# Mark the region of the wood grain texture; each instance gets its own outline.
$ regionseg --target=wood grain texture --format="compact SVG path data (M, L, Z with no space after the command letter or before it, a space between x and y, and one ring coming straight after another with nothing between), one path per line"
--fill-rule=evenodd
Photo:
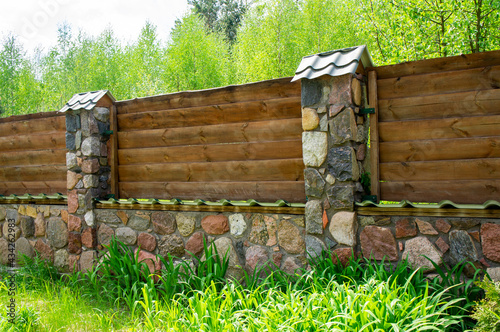
M500 158L491 158L487 159L452 160L442 161L426 161L406 162L380 163L380 179L383 181L429 181L433 180L438 181L469 180L473 180L500 179Z
M134 182L139 181L143 183L148 182L206 182L215 181L219 182L230 181L302 181L304 167L302 158L298 159L273 160L255 161L242 161L187 163L172 163L119 166L119 182Z
M452 117L482 115L496 115L500 114L500 89L482 90L427 96L419 96L406 98L388 99L379 101L379 121L396 121L426 119L439 119Z
M40 150L51 149L66 149L65 131L59 131L57 132L49 132L44 134L22 135L0 137L0 152L13 151Z
M65 163L64 165L54 166L37 166L15 167L0 167L0 181L8 182L12 182L39 181L66 181L67 173L67 169Z
M119 188L118 184L119 180L118 176L119 172L118 142L118 132L117 113L116 108L113 104L110 108L110 129L112 133L110 137L109 148L109 164L111 168L110 177L111 194L117 199L119 198Z
M0 123L6 123L20 121L39 119L44 118L57 117L61 117L65 118L65 114L57 111L53 111L51 112L46 112L29 114L19 115L9 116L11 117L0 118Z
M473 204L482 204L488 200L495 200L500 201L500 180L462 180L460 181L418 181L396 182L381 182L381 194L384 200L397 201L405 199L414 202L439 202L443 200L450 200L456 203Z
M452 71L476 68L489 66L500 65L500 51L489 51L491 52L486 52L463 55L458 56L406 62L400 64L369 68L369 70L376 70L379 79L382 79L412 75L424 74L437 72Z
M500 66L494 66L492 67L478 68L448 72L426 74L385 79L378 79L377 83L378 87L378 98L382 99L403 98L427 95L439 95L439 94L481 90L496 89L500 88Z
M152 111L166 109L174 109L186 107L195 107L217 105L233 103L245 101L256 101L280 98L297 97L301 95L300 81L291 82L291 77L277 79L241 85L236 85L206 90L181 92L156 96L116 102L117 112L121 114Z
M254 199L261 202L274 202L277 200L282 199L292 203L305 203L306 199L304 185L304 181L289 181L285 182L281 181L271 182L213 182L209 183L163 182L148 183L147 186L138 182L120 182L120 196L123 198L147 198L168 199L176 198L183 199L202 199L212 201L223 199L240 200Z
M12 136L21 135L29 135L39 133L46 133L55 131L59 131L66 132L65 121L65 116L53 116L51 117L41 118L37 118L28 120L16 121L0 123L0 137Z
M23 166L48 165L66 165L66 149L45 149L47 150L35 151L29 151L29 150L17 152L4 152L0 153L0 167Z
M391 162L425 161L442 160L470 159L481 158L500 158L500 135L493 137L460 138L411 141L397 142L380 142L380 162L384 163Z
M0 194L6 196L13 194L19 195L28 194L32 194L34 195L43 193L46 194L54 194L58 193L65 194L67 193L66 184L66 180L62 181L33 181L11 182L6 182L0 181Z
M182 127L223 124L224 123L234 123L250 121L259 121L276 119L301 118L301 104L300 97L278 99L246 102L198 107L163 110L139 113L123 114L118 117L118 126L121 132L133 130Z
M379 123L379 134L381 142L400 141L443 139L477 137L498 136L500 125L500 115L483 116L426 120L403 121L383 122Z
M378 201L380 198L380 187L379 183L380 179L379 170L379 160L380 156L379 147L379 127L378 118L379 114L378 103L377 73L374 71L369 71L368 74L369 103L370 107L375 109L375 113L369 115L370 123L370 169L371 191L371 195L377 196Z
M148 148L120 149L118 152L118 160L120 165L128 165L148 163L177 162L206 162L229 161L260 160L297 158L302 158L302 140L290 140L288 141L248 143L244 143L209 145L182 146L172 147Z
M118 143L119 149L128 148L136 148L191 145L200 145L222 143L255 142L277 141L282 140L300 139L302 134L302 122L299 117L298 119L273 120L266 121L216 125L181 128L159 129L125 132L118 132Z

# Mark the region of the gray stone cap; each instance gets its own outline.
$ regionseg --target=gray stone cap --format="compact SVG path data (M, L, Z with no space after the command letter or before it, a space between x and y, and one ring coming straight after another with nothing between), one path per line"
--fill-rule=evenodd
M302 78L313 79L324 75L339 76L351 73L354 74L360 62L362 63L364 67L373 67L373 62L366 46L362 45L348 48L320 53L304 57L295 73L295 75L292 82Z
M438 203L414 203L407 200L403 200L399 203L383 202L377 204L371 201L356 202L356 206L363 207L395 208L410 208L443 209L448 209L452 208L459 209L474 209L478 210L493 209L500 209L500 202L493 200L489 200L482 204L461 204L455 203L449 200L444 200Z
M63 113L69 110L79 110L81 109L90 110L95 107L95 106L100 99L106 95L114 102L116 101L112 94L107 90L100 90L98 91L88 92L76 94L71 98L59 112Z

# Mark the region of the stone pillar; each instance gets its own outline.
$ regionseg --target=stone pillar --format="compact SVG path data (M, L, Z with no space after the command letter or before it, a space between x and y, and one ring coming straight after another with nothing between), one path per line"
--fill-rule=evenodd
M302 78L302 92L303 158L305 166L305 190L308 200L305 211L306 229L309 239L312 235L324 239L328 250L334 250L334 254L348 258L351 254L351 249L355 249L357 226L354 204L365 192L360 180L366 171L363 162L367 150L368 122L365 115L360 114L360 109L365 105L366 95L363 88L365 80L364 76L353 74L347 74L339 77L324 76L311 80Z
M96 230L96 223L94 209L94 199L104 199L110 192L109 180L110 176L110 168L108 164L108 148L110 121L110 109L105 107L95 107L90 110L83 109L66 111L66 146L68 151L66 156L67 170L68 208L68 246L70 270L82 268L87 269L96 257L97 252L95 251L97 243Z

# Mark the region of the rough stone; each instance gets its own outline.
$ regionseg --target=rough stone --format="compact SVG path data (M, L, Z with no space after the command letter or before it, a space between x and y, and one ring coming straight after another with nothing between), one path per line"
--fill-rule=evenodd
M47 260L53 263L54 259L54 252L50 247L49 245L45 243L42 239L38 239L33 247L42 259Z
M37 217L35 220L35 237L44 237L46 234L46 223L44 217L42 213L38 213Z
M9 242L5 239L4 238L0 238L0 264L5 265L7 265L9 261L9 257L8 256L10 252L8 250L9 245L8 247Z
M387 259L391 261L398 261L398 250L396 241L390 229L377 226L366 226L361 233L360 236L361 249L365 258L378 260Z
M266 245L269 239L269 233L267 230L267 228L264 220L264 216L261 214L257 214L253 216L252 221L252 225L250 234L248 240L253 243L262 245Z
M152 217L148 214L141 212L136 212L129 220L127 226L128 226L133 229L140 231L144 231L148 229L149 227L150 221ZM158 230L153 222L153 226L158 234L164 234L160 232L159 229ZM157 223L161 224L162 220L161 220L154 217L152 218L157 221ZM155 213L162 214L164 213L165 215L170 214L167 212L156 212L152 214L154 215ZM173 215L171 217L174 223L175 222L173 219Z
M263 271L267 264L269 260L268 252L263 246L256 245L247 249L245 257L245 268L249 275L253 275L256 269L262 269L259 275L263 275Z
M126 212L122 211L117 211L116 214L120 219L124 225L127 225L129 217Z
M418 227L421 234L428 235L437 235L439 234L430 223L416 218L415 221Z
M51 212L50 207L51 206L46 205L44 206L37 206L37 210L36 208L37 213L35 217L34 217L35 219L38 215L38 213L42 213L44 217L49 217Z
M313 130L317 128L319 124L319 117L315 109L311 108L303 108L302 111L302 127L304 131L306 131Z
M66 149L69 150L73 150L73 152L76 148L76 139L75 135L70 133L66 132L65 136L66 140Z
M82 179L83 176L74 172L70 171L68 171L67 174L67 189L70 190L74 189L79 180Z
M0 207L0 221L1 221L5 220L6 214L6 208L4 207Z
M116 234L117 238L125 244L128 245L133 245L135 244L137 240L137 236L135 231L128 227L121 227L116 229Z
M61 212L61 209L60 209L56 207L52 207L51 205L50 210L50 214L47 216L45 217L51 216L49 215L56 216L60 216Z
M222 215L211 215L204 217L201 221L201 225L202 227L208 234L217 235L223 234L229 231L229 226L228 219L226 216Z
M486 223L481 226L481 237L483 252L484 256L489 259L496 262L500 262L500 224Z
M20 225L23 236L27 238L32 237L34 236L35 232L35 223L33 218L28 216L25 216L20 218Z
M29 206L26 206L26 216L33 217L31 218L36 218L37 216L37 214L36 207L31 205L27 205Z
M82 143L81 150L84 156L89 156L98 157L100 154L100 142L98 138L96 137L87 137Z
M72 254L80 254L82 251L82 247L81 234L72 232L68 232L68 252Z
M305 218L303 217L295 217L297 218L293 218L292 220L297 226L301 227L305 227Z
M446 221L442 219L438 219L435 224L435 226L440 232L444 233L448 233L451 228L451 225Z
M430 272L435 270L432 263L425 257L427 257L431 260L438 265L442 265L442 255L432 244L426 237L421 236L407 240L405 246L406 246L405 250L402 255L403 259L407 258L412 267L416 269L419 268L424 268L425 271Z
M327 174L326 178L325 179L328 184L333 185L334 185L336 180L335 179L331 174Z
M437 241L435 243L436 246L440 249L443 254L447 252L448 251L450 247L449 246L442 237L439 237Z
M272 263L274 264L273 268L278 268L280 267L283 255L283 254L278 252L274 252L272 255Z
M329 121L329 127L331 136L334 144L339 145L351 141L355 141L358 135L358 131L356 121L356 116L351 108L347 108L338 114Z
M287 257L283 263L281 267L281 270L286 273L290 275L294 275L297 274L301 275L302 273L302 267L299 261L293 257Z
M329 249L333 249L338 243L332 239L328 237L325 237L325 241L327 246Z
M346 106L340 105L332 105L331 107L330 105L329 114L330 118L332 118L334 117L342 111L345 107Z
M80 232L82 224L81 218L78 217L74 215L69 215L68 224L68 230L71 231Z
M3 225L3 236L7 239L9 238L9 234L14 234L14 239L17 240L21 235L21 230L20 228L16 226L13 228L11 228L9 226L9 223L7 222L6 221ZM9 229L10 228L11 230L10 232Z
M326 229L327 226L329 221L328 216L326 210L327 209L323 210L322 219L322 224L323 230Z
M264 218L269 238L266 244L266 246L270 247L276 245L277 243L277 220L278 216L276 214L274 217L264 216Z
M358 161L362 161L364 160L366 156L367 146L366 144L361 144L358 148L356 152L356 158Z
M93 114L95 118L96 119L102 122L108 122L109 120L110 112L108 108L100 107L95 107L93 110Z
M490 279L494 282L500 282L500 267L496 267L492 268L487 268L487 272L490 277Z
M66 114L65 117L66 127L66 131L71 132L76 132L79 128L80 130L80 116L77 114Z
M76 191L74 190L70 190L72 191L68 191L67 197L68 207L68 213L70 213L71 214L76 212L79 206L78 200L78 196Z
M138 237L137 238L137 245L143 250L149 251L151 252L156 248L157 242L155 236L147 233L140 233Z
M309 234L323 234L323 229L322 225L323 221L323 211L321 201L317 200L311 200L306 203L305 210L306 232Z
M161 270L161 260L153 254L149 252L142 250L141 250L138 255L138 261L140 262L144 261L148 267L151 274L155 274L159 271ZM137 252L137 248L134 253L135 255Z
M194 232L196 222L194 216L181 213L178 213L175 218L179 232L182 236L186 237L190 235Z
M91 210L89 211L87 211L84 216L84 219L87 226L92 227L95 225L95 215L93 211Z
M6 217L5 217L7 221L10 220L15 220L16 224L16 226L19 222L18 213L18 211L14 209L6 209Z
M351 89L352 99L353 103L357 106L361 106L362 98L362 90L360 81L358 79L354 78L351 82Z
M122 223L120 219L116 214L114 211L103 209L97 209L96 212L96 217L98 222L103 223L115 225L121 225Z
M320 102L322 95L322 85L320 81L316 80L311 80L305 79L301 81L301 103L302 107L310 106Z
M324 243L319 239L313 236L307 235L306 234L305 239L306 251L307 257L315 258L319 256L321 256L322 251L327 249Z
M324 114L320 116L319 129L320 131L327 132L328 130L328 116L325 114Z
M333 175L337 179L340 181L357 181L360 175L359 173L359 169L354 150L350 147L337 147L329 150L328 157L328 165L329 173Z
M279 244L287 253L294 254L300 254L304 253L305 249L305 242L298 228L291 223L283 219L278 226L278 238Z
M85 175L83 178L83 183L85 188L97 188L99 185L99 177L96 175Z
M302 137L303 161L306 166L315 167L319 167L326 160L328 143L327 133L314 131L315 132L303 132Z
M68 232L66 224L62 220L61 218L55 217L51 217L48 222L47 233L47 237L51 246L55 248L62 248L67 245L68 236Z
M242 214L232 214L234 215L230 215L228 219L229 219L230 231L233 236L237 238L238 238L242 237L247 228L247 225Z
M461 219L459 220L451 220L451 224L458 229L462 230L466 230L480 224L480 221L473 219Z
M414 220L414 218L405 218L396 221L396 238L400 239L398 238L412 237L417 235L417 231L416 224Z
M26 256L30 258L33 258L35 254L33 247L30 244L28 240L24 237L20 237L15 243L16 255L17 253L16 258L17 262L24 262L24 257L22 256Z
M60 269L65 270L68 268L68 254L67 250L63 249L60 249L54 252L54 266ZM83 254L86 254L84 253L83 252L82 257L83 259Z
M480 235L479 231L469 231L469 233L468 231L469 235L477 241L480 242Z
M77 131L79 132L76 132L75 137L75 149L78 150L81 148L82 136L82 135L81 131Z
M79 256L77 255L69 255L68 258L68 262L69 272L71 273L75 273L79 271Z
M228 264L229 266L227 273L226 271L226 276L238 279L242 277L242 271L237 252L234 247L230 238L226 237L221 237L214 241L213 244L217 251L218 255L222 260L225 256L229 258ZM203 261L207 259L204 254L201 259Z
M95 262L96 262L97 256L97 252L93 250L89 251L87 251L83 252L80 258L80 270L85 273L86 272L91 269Z
M181 237L175 234L171 235L166 235L161 238L158 244L158 248L159 254L163 256L164 258L168 258L168 254L175 257L182 257L185 252L184 245L183 241Z
M343 244L349 246L355 246L356 242L357 222L356 213L354 212L340 211L332 216L329 228L330 232L333 237L338 243Z
M354 211L354 187L351 185L338 185L331 188L327 191L328 204L329 204L331 208L338 210L345 210Z
M321 197L324 191L325 182L322 177L318 171L312 168L307 168L304 170L305 192L307 196L317 197Z
M351 86L352 74L347 74L345 75L332 77L331 80L331 85L330 83L332 89L329 98L329 103L339 105L350 105L352 102L352 95Z
M97 234L99 244L105 246L109 246L111 239L115 234L114 230L105 224L101 224L99 227Z
M82 166L81 165L82 172L89 174L97 173L98 172L100 167L99 162L99 160L95 158L91 159L88 159L83 161Z
M478 261L478 255L476 250L472 239L466 231L462 230L454 230L449 233L450 249L450 253L449 253L452 264L457 264L463 260L473 262Z
M337 264L340 262L344 267L348 265L350 261L354 256L355 259L355 253L352 248L341 248L334 250L331 255L332 263Z
M201 232L195 232L187 241L185 246L185 250L193 254L193 255L197 255L202 252L204 248L203 245L204 234Z
M93 248L97 246L97 232L95 228L86 228L82 233L82 244L87 248Z

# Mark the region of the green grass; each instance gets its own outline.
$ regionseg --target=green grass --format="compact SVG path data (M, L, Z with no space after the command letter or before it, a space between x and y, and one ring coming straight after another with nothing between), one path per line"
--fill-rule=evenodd
M15 327L6 322L4 314L0 321L0 330L13 331L270 331L461 331L474 327L474 322L467 316L473 303L480 295L481 289L471 281L463 283L458 277L464 265L437 270L442 276L429 282L420 270L412 271L404 261L395 266L387 263L353 259L349 265L334 264L327 253L310 261L311 270L290 276L279 270L264 278L259 278L259 270L240 281L224 279L228 264L227 257L220 259L213 247L205 247L205 260L195 259L193 263L175 261L170 257L163 259L164 268L156 279L149 275L145 263L140 263L130 249L118 241L112 240L108 253L97 268L88 272L61 277L51 266L37 259L30 261L17 273L19 287L17 296L18 320ZM0 294L0 302L8 303L4 273Z

